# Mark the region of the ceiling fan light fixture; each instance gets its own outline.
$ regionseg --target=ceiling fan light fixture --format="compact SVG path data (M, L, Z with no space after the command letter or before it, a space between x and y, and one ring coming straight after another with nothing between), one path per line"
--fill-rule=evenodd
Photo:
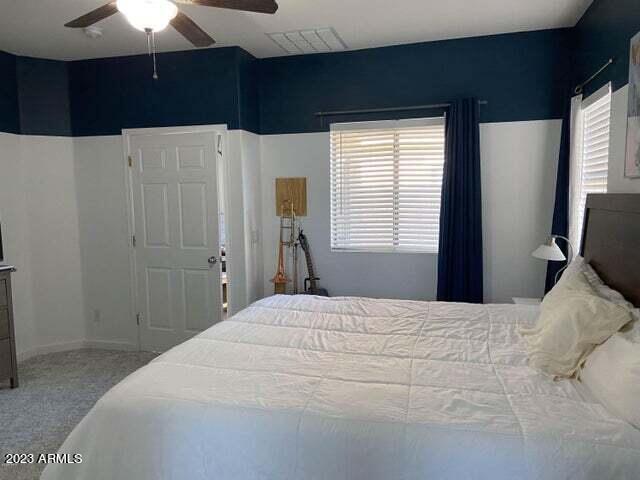
M120 12L123 13L131 25L138 30L145 32L151 31L158 32L166 28L171 20L176 17L178 10L175 4L167 0L117 0L117 7Z

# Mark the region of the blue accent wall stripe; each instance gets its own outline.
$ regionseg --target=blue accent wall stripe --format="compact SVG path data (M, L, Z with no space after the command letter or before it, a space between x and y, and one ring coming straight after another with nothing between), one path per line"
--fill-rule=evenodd
M233 47L166 53L158 55L160 80L152 81L150 57L144 55L66 62L26 58L0 52L0 131L29 134L86 136L119 134L123 128L152 127L197 124L227 124L231 130L240 128L263 134L312 132L327 130L329 121L322 122L314 115L316 111L389 107L440 102L473 96L490 102L481 108L481 122L501 122L561 118L563 101L567 89L590 75L610 57L615 56L617 62L584 90L587 95L611 79L615 90L627 83L629 39L640 29L640 3L636 0L595 0L575 28L477 37L338 53L257 59L238 47ZM335 117L330 121L350 121L385 117ZM413 116L431 114L435 112L413 112Z
M87 135L106 135L119 133L122 123L122 110L120 90L121 76L116 59L102 59L79 62L70 62L69 68L70 82L70 107L72 123L72 132L74 136Z
M152 64L149 55L140 55L67 62L20 60L20 98L25 100L21 118L25 133L70 134L74 136L117 135L124 128L132 128L208 124L227 124L230 129L242 129L264 134L311 132L326 130L329 122L322 123L314 114L319 110L386 107L448 101L456 98L473 96L489 101L481 110L481 121L488 122L561 118L562 94L568 81L569 29L559 29L415 44L340 53L259 59L236 47L197 50L158 54L159 80L151 79ZM69 100L52 101L52 95L63 96L68 76ZM48 77L52 78L52 85L43 85ZM412 115L427 115L435 112L417 112ZM351 117L340 121L363 119Z
M68 64L65 62L24 57L17 57L16 68L18 92L20 127L20 133L30 135L43 135L70 136L72 132L69 104L69 87Z
M260 102L259 93L259 81L258 60L243 50L238 49L238 82L237 86L238 90L239 106L239 128L259 134L260 129L259 106Z
M436 103L472 96L490 102L482 108L481 121L488 122L552 119L562 118L562 100L570 74L569 63L566 59L570 57L569 29L559 29L424 43L339 53L272 58L260 60L260 129L263 134L310 132L328 129L327 122L323 123L313 115L317 111L393 107ZM332 121L346 121L334 117Z
M158 80L152 80L152 64L149 56L143 55L70 62L72 124L74 136L107 135L120 134L122 128L160 127L182 125L215 124L228 124L232 130L240 127L240 114L238 84L238 48L232 47L167 53L158 56Z
M16 69L16 56L7 53L0 52L0 132L15 133L20 133L20 125L17 84Z
M150 77L151 67L149 56L135 56L72 62L70 68L73 135L78 136L116 134L123 128L215 123L227 123L231 129L240 128L262 134L313 132L328 129L314 114L317 110L393 106L446 101L457 97L474 96L490 101L482 110L482 122L560 118L563 93L569 80L568 57L568 30L561 29L417 44L340 53L308 55L257 60L239 48L226 48L161 54L158 59L161 79L154 81Z

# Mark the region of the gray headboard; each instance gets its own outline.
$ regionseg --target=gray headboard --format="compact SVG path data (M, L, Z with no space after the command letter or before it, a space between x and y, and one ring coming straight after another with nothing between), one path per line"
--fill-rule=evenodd
M620 292L636 306L640 308L640 194L589 194L587 198L581 253L607 284Z

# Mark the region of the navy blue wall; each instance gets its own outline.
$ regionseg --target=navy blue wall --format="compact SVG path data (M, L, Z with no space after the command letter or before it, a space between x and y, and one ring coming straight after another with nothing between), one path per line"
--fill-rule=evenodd
M78 136L120 134L122 128L155 127L206 124L228 124L231 129L240 128L239 84L238 75L238 48L233 47L158 54L158 80L152 80L152 64L149 56L143 55L70 62L71 112L73 135Z
M259 61L243 50L238 49L238 86L239 108L239 128L257 133L259 133L260 120L259 115L259 76L258 67Z
M20 127L17 84L16 73L16 57L0 51L0 132L19 133Z
M496 122L561 118L563 100L570 77L570 30L562 29L424 43L350 52L264 59L260 61L260 124L262 134L305 132L325 130L328 122L323 123L313 115L318 111L405 106L445 102L458 97L474 96L490 102L481 108L481 122ZM423 115L429 112L418 112L413 115Z
M630 40L640 29L640 0L595 0L573 30L575 42L574 59L574 86L589 77L596 71L611 57L615 57L615 63L584 89L586 95L598 89L607 82L611 80L614 91L628 83L629 47Z
M448 101L453 98L473 95L489 102L482 110L482 121L506 121L561 118L562 100L569 78L569 30L551 30L408 45L334 54L324 54L257 60L239 48L213 49L163 54L159 55L160 80L152 81L150 59L146 55L72 62L70 66L72 123L74 136L117 134L124 128L216 123L227 123L231 129L239 128L263 134L311 132L328 128L313 115L317 110L381 107ZM414 116L431 113L418 111Z
M339 53L275 58L258 60L237 47L168 53L158 55L160 80L151 79L151 59L145 55L70 62L60 62L22 58L0 52L0 131L18 133L85 136L119 134L122 128L225 123L232 129L240 128L263 134L309 132L326 130L328 122L323 123L313 114L318 111L386 107L444 102L457 97L474 96L489 102L481 108L481 121L490 122L560 118L567 89L587 77L613 54L618 62L587 88L587 94L611 79L615 89L627 83L629 38L640 29L640 0L596 0L575 28L461 39ZM338 117L331 120L357 120L363 117ZM424 111L411 114L424 115L434 112Z
M25 57L16 57L16 63L20 124L20 133L32 135L48 135L67 136L71 135L71 120L69 106L69 87L68 66L67 62L37 59Z

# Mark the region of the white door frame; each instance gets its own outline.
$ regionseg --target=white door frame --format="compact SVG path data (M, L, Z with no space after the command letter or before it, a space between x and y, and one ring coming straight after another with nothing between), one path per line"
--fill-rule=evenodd
M231 230L228 226L229 198L228 190L229 181L229 156L226 151L228 129L226 124L218 124L216 125L207 125L122 129L124 172L125 191L127 192L126 198L128 245L128 252L130 272L129 280L130 284L130 319L136 326L136 339L137 349L141 350L141 337L136 308L137 302L137 274L135 249L132 241L135 229L135 213L133 207L133 189L129 159L130 141L132 135L145 134L149 135L160 134L209 133L219 136L219 142L216 142L216 156L217 174L222 176L225 187L223 193L223 199L225 215L225 244L226 250L225 255L228 284L232 285L231 270L230 266L232 261L232 246ZM227 295L233 294L227 286ZM217 196L219 202L219 192Z

